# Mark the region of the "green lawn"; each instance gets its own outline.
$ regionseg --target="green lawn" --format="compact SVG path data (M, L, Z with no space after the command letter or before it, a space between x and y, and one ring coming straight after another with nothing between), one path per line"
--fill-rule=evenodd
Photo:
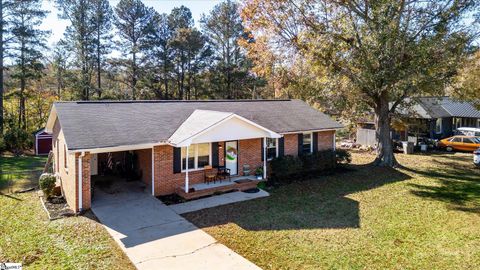
M43 170L45 163L47 159L47 156L21 156L17 157L9 155L10 156L0 156L0 169L3 171L13 171L34 170Z
M39 199L35 192L9 195L0 195L0 262L22 262L25 269L134 269L132 264L101 225L87 216L66 218L50 222L40 203Z
M476 269L480 268L480 170L473 167L471 154L397 155L398 160L404 167L400 169L376 168L367 164L374 159L370 154L354 154L351 171L283 186L272 191L270 197L186 214L186 218L202 228L218 240L243 256L265 269Z
M37 186L38 178L43 170L47 159L47 156L22 156L18 157L4 155L0 157L0 192L7 193L11 193L14 191Z

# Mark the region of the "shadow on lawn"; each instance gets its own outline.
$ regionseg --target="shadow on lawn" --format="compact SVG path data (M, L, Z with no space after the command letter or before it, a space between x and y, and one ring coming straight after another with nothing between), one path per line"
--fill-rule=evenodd
M359 206L358 202L345 196L350 194L376 188L388 184L409 179L409 176L395 169L375 167L371 165L349 165L346 171L328 176L321 176L312 180L296 182L279 188L273 191L270 197L241 203L222 206L212 209L207 209L183 215L198 227L210 227L230 223L234 223L246 230L287 230L329 228L360 228Z
M435 169L430 168L426 169L406 169L417 174L436 179L440 182L438 186L415 184L410 184L415 190L410 191L414 194L421 197L429 198L449 203L449 208L456 210L480 214L480 176L479 169L475 170L473 164L466 162L463 166L456 163L441 161L433 158L433 160L438 167ZM458 161L458 157L451 156L445 159L452 161Z

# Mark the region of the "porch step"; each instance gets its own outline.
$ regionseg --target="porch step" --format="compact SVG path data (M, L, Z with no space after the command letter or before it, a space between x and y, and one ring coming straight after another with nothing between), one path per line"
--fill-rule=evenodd
M258 183L264 180L253 180L249 178L245 177L244 178L236 179L231 182L223 182L212 184L198 184L190 186L195 190L190 192L186 193L184 188L177 188L176 194L183 198L187 200L208 196L219 192L238 191L242 191L250 189L257 187ZM197 186L201 188L197 190ZM248 181L242 181L246 179Z

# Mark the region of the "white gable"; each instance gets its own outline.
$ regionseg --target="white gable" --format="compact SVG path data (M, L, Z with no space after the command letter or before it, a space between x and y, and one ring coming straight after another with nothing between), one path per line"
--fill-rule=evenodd
M172 145L179 147L199 143L224 141L248 139L269 137L270 138L278 138L282 136L261 126L244 118L232 113L218 112L212 111L196 110L180 127L170 138L169 141Z

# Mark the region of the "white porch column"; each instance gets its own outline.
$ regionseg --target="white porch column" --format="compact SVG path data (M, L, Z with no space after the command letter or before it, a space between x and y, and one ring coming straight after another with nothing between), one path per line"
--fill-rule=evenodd
M263 167L263 178L266 179L267 173L267 152L266 154L267 149L266 147L267 143L266 140L267 140L266 136L263 140L263 150L264 148L263 154L263 158L264 162Z
M186 168L185 185L185 192L188 193L189 191L189 146L187 146L186 149Z
M154 187L155 183L154 178L155 180L155 171L154 166L155 168L155 161L154 163L155 158L154 153L154 147L152 147L151 164L151 186L152 184L151 188L152 196L155 196L155 189Z

